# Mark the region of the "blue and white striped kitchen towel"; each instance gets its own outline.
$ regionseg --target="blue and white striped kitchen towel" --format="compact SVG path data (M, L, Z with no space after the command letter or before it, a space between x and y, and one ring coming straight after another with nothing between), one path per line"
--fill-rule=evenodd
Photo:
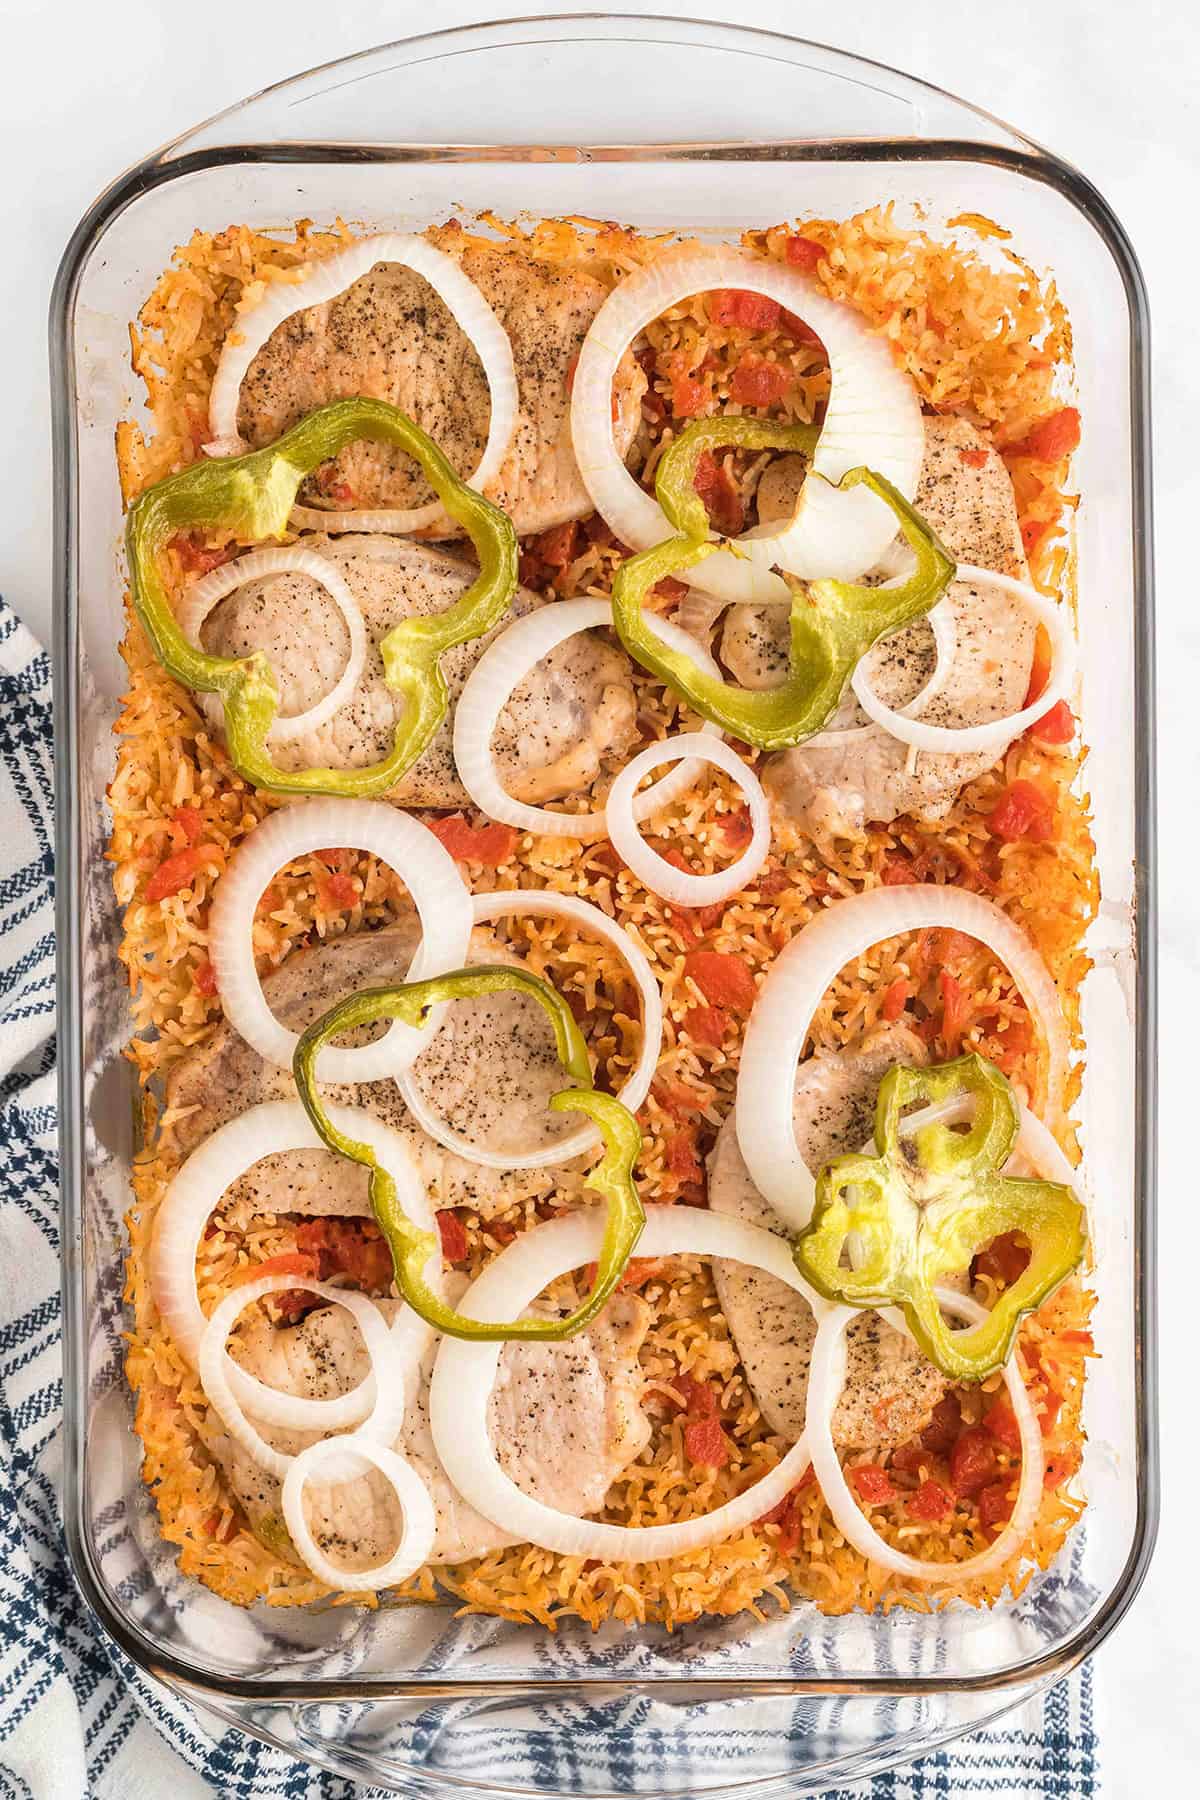
M0 1144L2 1228L0 1239L0 1800L225 1800L349 1800L385 1794L319 1771L191 1709L172 1692L140 1675L104 1637L73 1586L62 1541L59 1442L62 1397L57 1203L53 946L51 695L48 658L0 600ZM854 1800L922 1800L986 1793L998 1800L1086 1800L1099 1792L1090 1674L1087 1668L996 1728L980 1733L853 1791ZM526 1735L496 1730L493 1762L475 1771L480 1782L502 1771L506 1788L554 1794L556 1767L573 1768L597 1791L650 1789L664 1751L641 1725L607 1734L580 1732L558 1745L543 1713L535 1758Z

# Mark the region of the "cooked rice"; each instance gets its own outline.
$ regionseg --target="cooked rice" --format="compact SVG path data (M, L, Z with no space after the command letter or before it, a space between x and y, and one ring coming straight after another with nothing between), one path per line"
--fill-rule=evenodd
M711 923L648 894L607 847L524 836L499 869L463 866L473 888L539 886L592 900L638 936L662 985L667 1020L658 1080L640 1116L646 1142L638 1177L646 1200L703 1203L701 1165L733 1100L742 1021L732 1010L714 1019L684 965L696 944L741 956L758 976L821 906L879 883L890 860L907 859L918 877L983 890L1025 926L1056 980L1077 1045L1083 933L1098 900L1086 801L1075 795L1080 761L1019 740L997 768L969 787L937 828L902 819L833 850L778 827L765 871ZM183 1568L232 1600L296 1603L327 1596L326 1588L253 1535L197 1434L207 1409L200 1385L157 1319L144 1268L155 1209L179 1160L161 1078L220 1018L210 987L206 927L212 873L159 903L143 898L151 872L197 833L228 854L278 800L246 789L191 696L160 670L134 621L123 644L130 680L112 789L114 875L137 1035L128 1049L142 1085L146 1148L135 1164L126 1293L133 1319L128 1362L149 1485ZM1055 407L1055 382L1070 354L1069 329L1056 296L979 221L944 241L899 226L885 207L851 218L747 234L747 243L779 259L791 229L826 247L816 278L890 337L928 407L969 415L1004 449ZM519 1546L407 1584L406 1598L458 1597L467 1609L553 1625L558 1618L682 1621L810 1597L824 1610L933 1603L845 1547L815 1486L798 1494L788 1530L763 1522L706 1551L626 1569ZM612 1487L604 1517L620 1524L657 1524L708 1512L767 1470L789 1447L767 1429L745 1381L705 1263L684 1257L644 1281L653 1321L641 1355L656 1429L649 1449ZM159 282L131 333L134 367L146 382L154 435L122 425L117 446L125 497L198 457L217 352L241 305L315 255L332 253L352 235L343 224L321 233L302 221L287 239L240 228L194 235ZM911 986L932 1054L977 1048L997 1061L1036 1108L1045 1082L1024 1006L1005 971L974 941L927 931L877 945L834 982L814 1022L813 1047L852 1043L879 1021L885 992L901 977ZM401 883L371 857L343 853L355 899L316 856L288 865L264 896L255 929L261 969L278 964L295 945L386 924L406 907ZM668 391L673 368L699 372L711 403L731 412L728 379L749 342L763 358L787 360L797 376L780 416L810 419L828 391L821 351L776 332L716 326L700 296L672 309L648 331L659 371L651 393ZM617 1086L637 1055L638 1027L616 957L549 920L507 924L514 946L579 997L600 1080ZM1057 1474L1077 1466L1090 1295L1072 1280L1022 1328L1022 1371L1036 1403L1061 1404L1046 1449ZM1035 579L1049 592L1069 581L1065 469L1016 457L1011 466ZM295 1246L294 1220L243 1217L231 1206L205 1240L197 1272L206 1311L240 1271ZM654 243L612 226L547 221L527 233L486 220L549 258L584 256L609 281L652 254ZM729 860L720 825L740 802L716 772L656 828L701 873ZM973 1503L961 1502L942 1526L905 1521L903 1502L919 1478L895 1471L902 1498L872 1515L914 1555L960 1559L988 1541ZM946 1590L985 1603L1049 1563L1083 1507L1066 1482L1048 1488L1026 1554L989 1578ZM719 1471L690 1466L671 1384L684 1372L716 1382L732 1460ZM985 821L1005 781L1030 778L1056 795L1058 831L1053 843L996 844ZM620 551L590 543L546 592L607 594ZM509 1236L547 1212L530 1200L487 1224L466 1216L471 1272ZM969 997L960 1039L942 1036L935 969L951 970ZM662 686L636 670L640 717L662 736L682 719ZM638 446L649 467L670 436L651 397ZM965 1419L978 1419L999 1380L961 1392ZM744 486L756 473L746 457L728 460Z

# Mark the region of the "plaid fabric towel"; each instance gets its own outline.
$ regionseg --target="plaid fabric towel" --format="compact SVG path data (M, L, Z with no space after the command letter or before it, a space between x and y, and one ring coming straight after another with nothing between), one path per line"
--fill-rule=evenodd
M59 1435L61 1410L54 1022L51 700L48 658L0 600L0 1107L0 1205L3 1209L0 1264L0 1800L197 1800L215 1794L235 1800L349 1800L384 1794L323 1773L191 1709L173 1693L141 1676L106 1640L74 1589L66 1561L61 1525ZM1099 1791L1088 1669L999 1725L852 1792L854 1800L911 1800L985 1792L999 1800L1085 1800ZM602 1792L658 1785L647 1722L604 1736L576 1729L557 1745L542 1713L536 1759L524 1735L496 1730L493 1761L478 1776L502 1772L507 1785L555 1793L558 1768L572 1768Z

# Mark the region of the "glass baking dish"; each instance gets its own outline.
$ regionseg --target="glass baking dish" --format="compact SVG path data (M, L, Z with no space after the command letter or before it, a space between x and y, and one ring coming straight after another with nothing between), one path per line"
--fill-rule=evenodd
M1154 1084L1152 639L1146 313L1141 277L1118 223L1083 177L996 120L897 72L789 38L708 23L596 16L509 22L422 37L355 56L272 88L171 144L114 183L79 225L63 260L52 305L55 449L60 994L68 1535L78 1581L109 1633L136 1663L216 1713L331 1769L415 1794L554 1792L798 1795L874 1771L987 1721L1064 1674L1101 1641L1133 1599L1151 1552L1157 1508L1152 1292ZM120 501L113 452L114 424L140 410L129 369L127 325L173 250L195 227L345 217L376 229L417 229L449 215L590 215L720 237L796 214L845 214L883 199L936 225L965 210L1001 219L1024 257L1054 274L1073 319L1084 438L1077 460L1083 716L1103 898L1083 1001L1091 1053L1080 1113L1095 1234L1099 1361L1087 1389L1086 1522L1055 1569L994 1611L825 1619L805 1603L763 1620L711 1620L683 1630L539 1630L427 1608L240 1613L179 1574L141 1482L121 1361L123 1226L134 1133L126 987L115 954L119 923L104 855L121 637Z

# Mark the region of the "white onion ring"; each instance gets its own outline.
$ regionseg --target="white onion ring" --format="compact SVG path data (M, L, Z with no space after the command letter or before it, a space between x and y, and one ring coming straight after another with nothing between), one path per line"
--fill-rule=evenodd
M369 1413L359 1428L362 1435L389 1445L402 1427L415 1365L405 1367L395 1340L377 1305L365 1294L306 1277L276 1274L238 1286L219 1303L208 1321L200 1343L197 1368L203 1390L231 1436L254 1462L282 1481L295 1457L274 1449L251 1424L233 1391L230 1370L247 1373L227 1355L226 1342L234 1324L246 1307L271 1293L299 1288L345 1308L357 1321L371 1361L371 1387L374 1396ZM364 1382L351 1392L358 1394L368 1385Z
M321 1141L299 1101L261 1103L225 1124L198 1145L174 1176L160 1203L154 1222L148 1268L152 1297L173 1340L190 1365L196 1367L208 1325L197 1295L195 1265L205 1226L228 1186L263 1157L295 1150L321 1148ZM261 1421L290 1429L336 1430L359 1423L375 1401L373 1375L346 1394L322 1400L282 1393L226 1359L224 1370L236 1400ZM366 1141L395 1182L402 1210L421 1228L437 1235L431 1204L405 1137L370 1114L350 1107L328 1105L330 1120L348 1136ZM429 1340L429 1328L405 1306L392 1328L392 1337L406 1360L419 1359ZM440 1256L431 1256L425 1278L441 1292L443 1276ZM289 1278L285 1286L310 1285L298 1278Z
M805 480L792 519L738 537L736 556L723 549L688 571L689 584L730 601L791 601L789 588L773 570L776 564L799 576L855 578L875 564L896 535L897 522L889 507L864 486L843 492L830 485L855 466L866 464L891 481L911 500L920 470L925 430L912 381L897 368L886 340L872 333L850 307L827 299L798 271L732 247L678 246L624 279L603 303L582 345L572 388L571 426L576 459L593 503L620 540L641 551L670 537L672 527L655 499L640 488L616 451L611 410L612 383L622 354L634 337L669 307L695 294L726 286L761 293L801 316L818 334L830 357L831 397L811 466L824 481Z
M488 1402L503 1345L444 1338L439 1347L431 1381L429 1415L436 1451L456 1489L485 1517L522 1540L558 1553L626 1563L672 1556L718 1542L758 1520L798 1484L810 1461L803 1435L776 1467L743 1493L701 1518L672 1525L625 1527L572 1517L522 1492L499 1467L487 1428ZM517 1318L550 1281L597 1258L604 1229L600 1209L594 1208L534 1226L498 1255L465 1293L459 1309L477 1318ZM772 1233L726 1214L651 1204L637 1254L655 1256L686 1254L734 1259L767 1270L805 1297L819 1321L832 1307L799 1275L786 1242Z
M344 1591L375 1591L404 1581L427 1561L433 1547L436 1523L432 1501L425 1483L406 1459L387 1446L356 1433L345 1441L318 1440L292 1459L284 1477L281 1504L284 1521L295 1548L313 1574L333 1589ZM303 1490L316 1464L333 1455L340 1461L351 1453L371 1463L389 1482L402 1510L404 1526L400 1545L389 1560L363 1572L337 1568L316 1545L304 1516Z
M934 669L918 691L897 713L904 718L913 717L933 700L942 688L949 674L957 648L957 635L952 612L944 599L936 604L925 617L933 633L936 656ZM809 750L842 747L876 730L877 726L871 723L828 728L805 740L804 749ZM861 669L864 658L855 669Z
M900 741L922 751L945 753L1000 752L1064 698L1074 677L1077 647L1066 608L1047 598L1027 582L968 564L960 564L955 578L981 586L991 584L1021 601L1049 634L1052 650L1051 676L1041 696L1018 712L971 726L951 727L932 725L913 715L915 701L899 712L887 706L873 691L861 663L854 669L850 681L859 704L872 721ZM926 703L931 696L924 690L917 699Z
M956 1583L983 1575L1004 1564L1020 1547L1034 1524L1041 1504L1044 1464L1041 1430L1013 1355L1003 1373L1021 1437L1022 1465L1014 1513L993 1545L962 1562L938 1563L912 1557L888 1545L861 1511L848 1486L832 1439L831 1420L845 1384L846 1358L845 1329L862 1309L836 1306L819 1320L809 1368L804 1439L808 1442L814 1472L835 1523L848 1543L871 1561L909 1579L939 1583ZM936 1290L940 1305L975 1324L987 1318L987 1310L970 1297L947 1288Z
M236 455L245 449L237 420L241 384L257 354L276 329L295 313L337 298L378 263L400 263L424 278L441 298L479 356L489 387L491 409L487 439L480 462L466 483L480 491L500 472L518 417L518 387L509 337L480 291L453 258L417 235L391 233L362 239L336 255L304 265L290 281L273 283L260 303L240 314L221 351L211 390L209 420L213 441L203 447L208 455ZM334 513L300 507L295 514L327 531L350 529L404 533L423 529L443 518L440 501L417 508Z
M321 699L301 713L276 717L267 735L268 743L288 742L326 723L352 696L361 678L367 655L367 636L361 609L341 572L329 561L297 544L254 552L211 571L186 591L179 612L179 623L185 635L195 647L202 648L199 631L214 606L248 581L287 572L303 573L319 584L329 595L344 620L349 636L347 663L334 687ZM224 717L220 700L205 694L204 706L218 722Z
M755 877L770 851L771 827L769 807L758 777L725 741L691 733L650 744L621 771L610 790L606 808L611 842L626 864L650 891L677 905L691 907L722 903ZM720 768L732 777L747 801L752 823L752 837L745 851L731 864L709 875L688 874L675 868L640 837L637 827L636 794L638 781L661 763L691 756Z
M638 989L642 1005L642 1044L637 1064L615 1098L635 1113L647 1097L661 1050L663 1019L661 991L645 955L630 934L596 907L578 897L541 890L514 889L477 894L470 900L475 923L483 924L514 913L569 919L618 950ZM409 1111L425 1131L444 1148L479 1166L508 1170L562 1165L598 1147L603 1139L595 1124L587 1124L545 1146L522 1155L512 1152L502 1155L486 1150L456 1133L432 1107L408 1068L396 1080ZM564 1088L569 1084L564 1071Z
M471 924L470 895L452 858L431 831L411 816L386 803L362 799L312 799L282 807L258 825L240 842L216 887L210 918L210 955L224 1014L233 1028L268 1061L289 1070L299 1036L279 1023L266 1003L255 964L253 929L257 900L279 869L299 857L326 847L351 847L377 856L408 886L422 926L422 936L406 979L414 981L445 973L467 962ZM358 1082L384 1078L406 1067L427 1043L445 1009L436 1007L424 1031L396 1022L378 1041L354 1048L324 1047L318 1056L315 1075L321 1082Z
M811 1218L814 1182L797 1145L793 1123L795 1073L815 1011L829 985L847 963L884 939L925 927L954 927L984 944L1007 967L1044 1036L1048 1055L1048 1111L1053 1119L1060 1112L1068 1064L1069 1040L1053 981L1027 935L992 902L956 887L917 884L900 887L881 887L840 900L811 920L780 954L766 976L748 1021L740 1062L735 1112L738 1143L754 1184L788 1226L799 1232Z
M499 715L515 688L545 656L577 632L612 625L611 604L606 600L576 599L545 606L513 621L489 646L468 677L455 709L453 744L457 772L472 801L490 817L531 834L594 841L608 834L605 809L579 814L558 813L516 800L504 790L497 773L490 743ZM686 793L699 774L699 764L691 760L637 799L637 817L642 818ZM720 670L705 648L671 621L648 614L650 627L672 648L688 656L716 679ZM708 721L703 728L706 736L720 737L720 728Z

